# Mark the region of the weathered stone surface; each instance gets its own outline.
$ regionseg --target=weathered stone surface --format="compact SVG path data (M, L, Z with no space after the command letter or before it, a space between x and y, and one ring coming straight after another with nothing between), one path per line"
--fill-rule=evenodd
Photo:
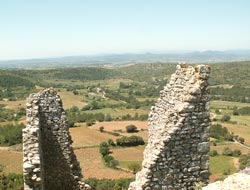
M82 177L81 170L78 162L71 146L72 142L67 125L66 115L63 109L61 99L53 89L48 89L39 93L30 95L30 96L27 100L27 127L23 131L23 158L24 188L26 190L73 190L90 189L87 185L80 181Z
M160 93L160 97L155 105L151 109L148 121L149 139L148 144L144 151L144 160L142 164L142 170L136 174L136 180L130 184L129 190L146 190L161 189L168 190L172 189L189 190L194 189L195 184L198 182L208 183L209 177L208 173L209 161L209 131L210 124L209 115L209 101L208 80L210 72L210 67L203 65L199 65L194 68L186 64L179 64L175 73L171 77L170 81Z
M202 188L202 190L249 190L250 188L250 175L245 173L236 173L234 174L229 176L223 181L218 181L214 183L212 183L207 186Z

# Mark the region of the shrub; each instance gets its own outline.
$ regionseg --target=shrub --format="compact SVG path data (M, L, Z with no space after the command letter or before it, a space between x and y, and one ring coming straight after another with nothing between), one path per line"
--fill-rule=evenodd
M241 155L239 159L240 167L240 169L244 169L245 167L249 167L250 165L250 154L245 154L247 155Z
M195 182L194 190L202 190L202 189L205 185L205 183L203 182L197 182L196 184Z
M99 131L102 132L104 132L104 127L102 125L100 128L99 126Z
M114 160L114 157L109 155L105 155L103 158L105 162L105 163L110 164L111 160Z
M112 161L111 159L109 166L112 168L117 168L118 165L119 167L119 161L114 159Z
M141 165L139 163L133 162L135 163L132 163L128 165L128 169L132 171L134 175L135 174L140 170L141 170Z
M21 143L22 141L22 130L24 127L24 125L22 124L20 125L12 125L0 126L0 145L5 145L9 146Z
M233 135L229 133L228 129L224 127L223 128L221 124L215 124L211 126L210 131L210 137L212 137L218 139L222 139L230 141L233 141Z
M222 155L229 156L233 156L233 152L229 147L225 147L223 150Z
M110 151L109 147L101 146L100 145L99 151L102 155L103 157L109 154L109 149Z
M126 126L126 130L129 134L130 133L138 132L137 127L134 125L130 125Z
M237 149L233 151L233 156L238 157L242 154L240 150Z
M226 122L230 121L231 117L228 115L223 115L223 117L221 119L222 122Z
M0 164L0 172L2 172L4 168L4 166Z
M0 189L3 190L23 190L23 176L19 174L9 173L11 174L6 174L0 175Z
M238 138L240 139L238 139L241 144L244 144L245 140L244 138L240 137Z
M211 150L210 152L210 156L213 157L218 156L218 152L215 150Z
M85 180L85 182L91 186L93 190L102 190L106 189L113 190L119 190L128 189L129 183L135 180L133 178L125 179L119 179L115 180L109 179L103 179L90 178Z
M108 139L108 144L111 146L115 146L115 144L113 140L112 139Z
M223 175L230 175L231 173L231 171L232 170L228 169L223 171Z
M133 146L144 145L145 143L142 137L136 136L132 135L134 136L127 137L123 136L123 137L117 139L116 141L118 146Z
M87 120L86 125L89 126L93 126L91 125L95 124L95 120L91 119L89 120Z

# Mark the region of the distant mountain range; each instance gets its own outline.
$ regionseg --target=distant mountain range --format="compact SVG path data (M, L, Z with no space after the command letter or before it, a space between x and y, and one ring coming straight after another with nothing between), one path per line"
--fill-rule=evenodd
M72 56L53 58L36 59L16 60L0 61L0 68L5 69L20 69L48 68L68 67L89 66L111 66L131 64L142 63L165 62L176 62L201 63L231 62L236 61L250 61L250 50L230 50L228 51L200 51L181 53L178 52L174 53L146 53L134 54L130 53L124 54L112 54L89 56Z

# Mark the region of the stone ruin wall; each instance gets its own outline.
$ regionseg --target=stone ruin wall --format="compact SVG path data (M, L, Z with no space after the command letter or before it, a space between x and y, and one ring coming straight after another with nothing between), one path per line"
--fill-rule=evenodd
M171 77L170 81L160 93L160 97L155 105L150 110L148 122L149 137L148 144L144 151L144 159L142 165L142 170L136 174L136 180L130 184L129 190L190 190L194 189L195 184L199 182L208 183L209 179L209 129L210 125L209 114L209 99L208 80L210 72L210 67L203 65L193 67L186 64L179 64L176 71Z
M170 81L160 93L160 97L156 105L152 107L149 116L149 140L144 152L144 160L142 164L142 170L137 173L135 181L130 184L129 190L193 190L196 182L208 183L209 177L209 128L210 124L209 115L209 99L208 80L210 72L210 67L203 65L196 66L195 68L185 64L179 64L175 73L171 77ZM23 131L23 146L24 158L23 162L24 186L24 190L77 190L90 188L89 186L80 181L82 177L80 167L73 152L71 136L68 129L66 115L62 107L62 102L60 98L53 89L48 89L39 93L31 95L27 101L27 126Z
M30 95L30 96L27 100L27 108L26 112L27 116L27 127L23 131L23 163L24 185L24 190L74 190L87 189L87 185L80 181L82 177L81 170L78 162L71 146L72 142L69 132L67 124L66 114L63 109L61 99L53 89L48 89L39 93Z

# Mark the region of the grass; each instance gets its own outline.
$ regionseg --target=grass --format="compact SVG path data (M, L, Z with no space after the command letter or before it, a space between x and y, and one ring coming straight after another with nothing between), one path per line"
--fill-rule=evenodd
M68 91L61 91L57 93L60 95L60 96L62 100L64 109L68 109L72 107L72 106L76 106L80 109L86 105L88 104L85 102L83 102L83 97L79 95L74 95L72 92Z
M233 150L239 150L243 153L241 154L246 154L250 153L250 150L247 149L243 147L238 144L231 142L225 142L221 143L216 145L218 146L210 146L211 151L212 150L216 150L219 154L222 154L224 148L228 147Z
M23 107L25 107L25 100L20 100L16 101L0 101L0 104L2 104L6 106L5 108L8 109L16 111L20 108Z
M211 157L210 158L210 167L211 177L213 176L217 176L222 177L226 175L222 174L225 172L223 171L229 171L232 173L236 172L237 168L234 167L233 158L231 157L225 156L219 155L221 156Z
M213 100L215 101L211 101L211 108L214 109L229 109L227 108L233 109L234 105L235 106L239 108L246 107L250 107L250 103L233 102L225 101Z
M106 167L103 163L101 156L99 152L99 148L88 148L84 149L77 150L73 151L76 153L77 158L80 163L81 167L83 170L83 174L85 177L85 179L89 178L108 179L113 179L128 178L133 177L133 174L120 170L116 170Z
M231 115L231 117L230 121L235 121L238 123L236 124L243 125L248 125L250 130L250 116L248 115L241 115L235 116L237 115Z
M222 123L222 126L227 128L229 131L234 133L234 134L244 138L245 139L245 143L246 145L250 145L250 126L240 125L233 124L227 123Z
M102 142L109 140L107 139L112 139L115 141L117 137L114 136L109 134L99 132L99 131L85 127L78 127L74 128L70 128L70 133L72 137L73 141L73 147L79 147L94 146L98 145Z
M133 163L138 163L140 166L142 163L142 161L140 160L138 161L119 161L120 166L121 168L125 168L128 169L129 165Z
M119 149L113 149L113 154L114 158L120 161L120 162L124 161L128 162L127 161L131 162L136 161L142 161L143 159L143 152L145 148L145 146L139 146L135 147L130 147Z
M0 148L0 165L2 165L4 166L3 171L5 173L16 173L21 174L22 172L22 152L14 152L6 150L1 150Z

